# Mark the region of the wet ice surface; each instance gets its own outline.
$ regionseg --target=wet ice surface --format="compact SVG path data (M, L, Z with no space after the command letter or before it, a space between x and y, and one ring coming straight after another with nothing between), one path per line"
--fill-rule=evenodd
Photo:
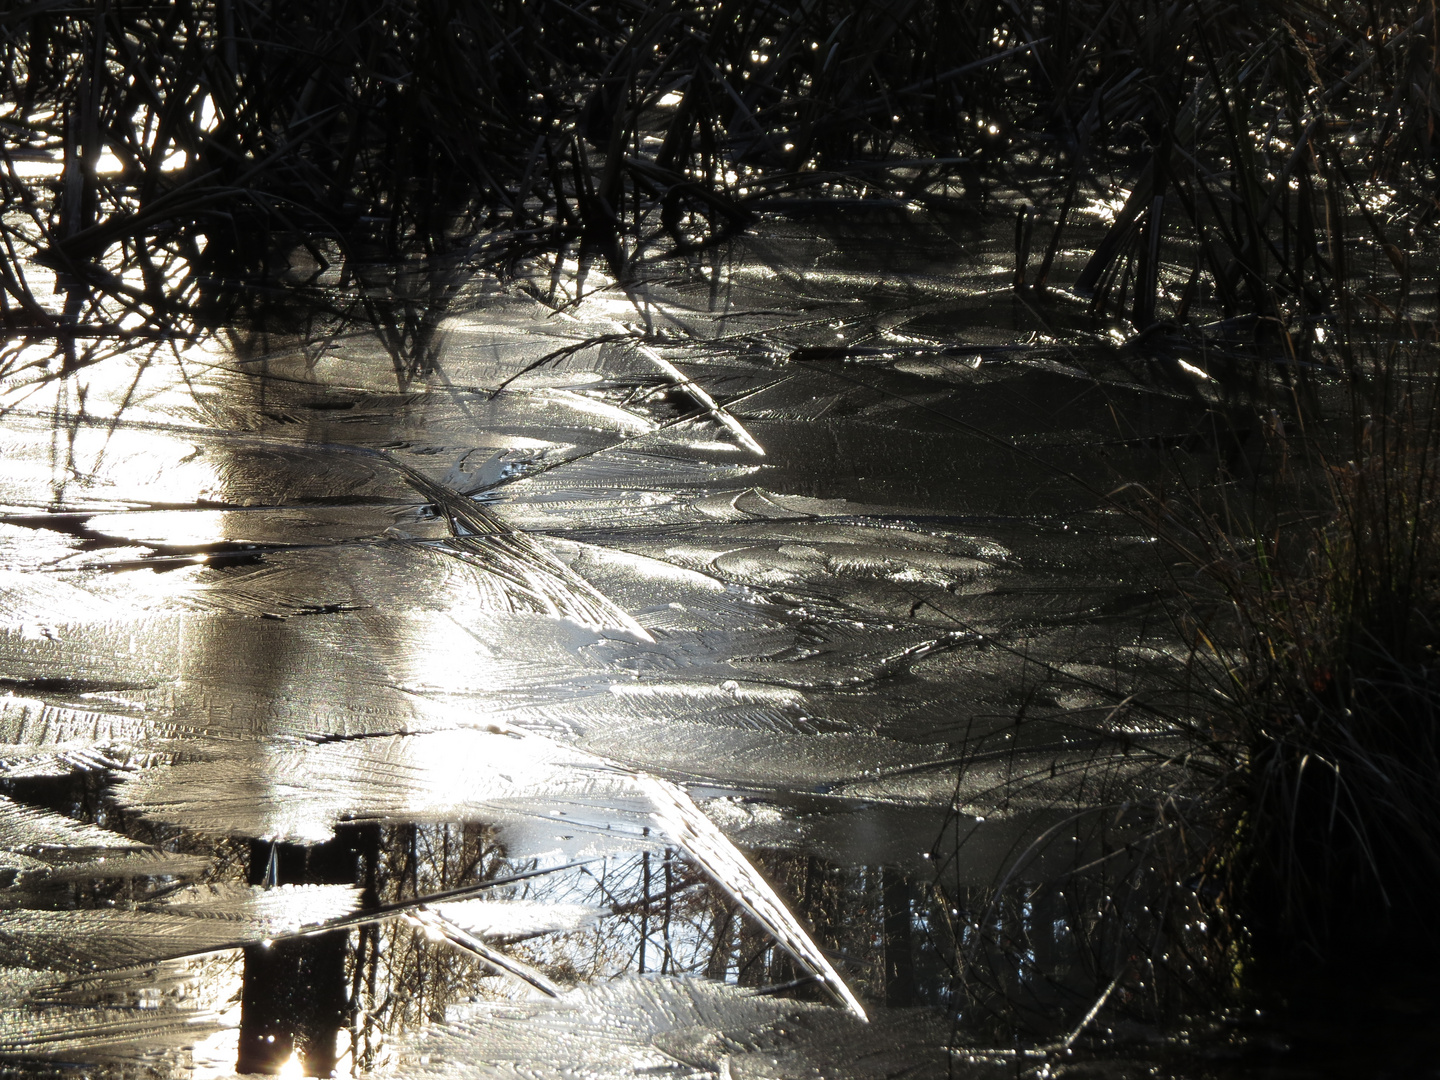
M802 1075L877 1078L897 1075L897 1062L915 1075L943 1075L947 1069L947 1025L928 1010L897 1010L866 1026L842 1012L810 1004L756 995L753 990L692 980L626 978L586 987L545 1005L479 1005L457 1009L447 1024L424 1034L408 1047L403 1067L409 1075L441 1077L540 1075L640 1075L665 1070L759 1078Z
M1144 585L1150 541L1098 502L1137 445L1188 436L1204 403L1184 374L1051 329L984 288L987 242L918 235L912 248L783 228L723 266L679 268L630 294L611 286L557 313L522 288L476 285L407 386L363 326L335 334L326 347L272 338L167 357L119 359L58 384L9 388L0 434L0 771L14 798L0 802L0 966L7 974L4 1052L59 1060L144 1060L164 1069L233 1070L241 954L188 957L282 938L388 903L433 893L481 872L585 862L585 884L511 895L508 915L468 901L408 908L383 923L393 995L432 1000L360 1017L361 968L384 951L352 932L340 1068L445 1075L599 1070L600 1074L889 1075L934 1067L950 1022L884 1009L885 1001L946 1000L923 945L899 976L866 950L880 889L984 886L1077 806L1143 798L1183 782L1175 733L1113 705L1175 668L1165 624ZM817 949L730 844L765 853L770 879L817 926L819 895L795 896L797 867L816 867L873 899ZM255 862L287 845L333 845L337 827L380 837L349 880L285 884ZM876 1012L873 1058L835 1053L859 1031L836 1006L754 996L754 988L821 971L835 960L837 997L858 988ZM456 869L429 849L385 876L385 843L483 828L490 860ZM466 940L522 940L514 960L562 994L541 1006ZM398 959L416 937L463 952L479 974L409 975ZM660 907L634 898L684 896L697 925L688 960L668 935L645 951ZM1028 875L1096 855L1081 839L1030 862ZM82 780L105 798L40 808ZM801 959L745 965L776 939ZM762 937L729 918L737 903L758 914ZM928 918L919 898L905 908L917 936ZM639 968L673 981L602 980ZM897 993L896 977L930 982Z

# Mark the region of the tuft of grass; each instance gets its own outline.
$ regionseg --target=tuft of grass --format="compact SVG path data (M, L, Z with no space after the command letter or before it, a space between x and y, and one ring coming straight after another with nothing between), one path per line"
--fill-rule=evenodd
M1247 495L1233 477L1211 492L1149 493L1141 511L1187 572L1175 577L1201 696L1194 734L1230 771L1204 863L1235 953L1255 963L1261 984L1317 973L1384 980L1415 969L1416 957L1440 957L1440 934L1427 914L1428 898L1440 884L1440 521L1440 400L1433 386L1434 341L1382 348L1345 392L1348 400L1328 424L1322 409L1295 407L1288 432L1275 414L1266 441L1264 467Z

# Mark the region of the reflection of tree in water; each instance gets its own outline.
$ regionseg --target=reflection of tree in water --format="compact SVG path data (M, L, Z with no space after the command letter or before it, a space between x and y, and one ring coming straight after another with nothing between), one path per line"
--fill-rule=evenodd
M1159 1032L1180 1019L1224 1007L1236 961L1206 923L1215 901L1204 881L1184 876L1188 858L1167 828L1137 835L1138 830L1105 829L1147 816L1145 808L1109 809L1112 820L1098 824L1099 840L1083 825L1048 843L1057 848L1069 844L1068 866L1045 873L1022 864L1037 851L1020 852L1014 866L1022 871L984 884L957 884L942 867L936 882L938 930L953 943L954 980L950 987L956 1018L969 1032L1004 1041L1020 1030L1040 1039L1069 1039L1069 1047L1080 1033L1103 1035L1087 1030L1099 1016L1107 1026L1122 1021L1136 1030Z
M486 899L593 908L597 917L576 929L486 937L501 951L536 968L564 988L630 973L703 977L786 996L825 1000L819 986L736 904L717 889L675 849L657 848L614 855L562 872L500 887ZM897 1005L942 1005L949 998L951 963L944 941L932 936L934 892L927 885L878 867L836 865L813 854L770 850L756 860L849 980L869 999ZM346 969L350 1003L347 1026L359 1070L379 1067L396 1041L445 1019L448 1006L466 1001L511 999L529 994L528 988L489 969L474 956L400 919L363 927L350 936ZM365 890L381 905L412 900L533 869L535 861L510 861L494 827L477 823L363 826L373 846L361 869Z
M772 851L761 858L762 865L799 914L813 928L817 942L837 959L863 998L892 1005L943 1005L947 999L951 964L946 941L933 935L935 895L928 882L916 881L892 867L838 865L812 854ZM727 907L716 922L716 957L725 959L723 967L713 962L707 973L726 976L745 986L794 988L789 991L809 997L811 984L788 956L739 913Z
M1020 1030L1058 1043L1072 1033L1098 1000L1106 1003L1091 1045L1103 1045L1105 1031L1122 1021L1152 1031L1157 1021L1206 1011L1207 972L1224 974L1225 964L1200 925L1204 884L1175 889L1162 843L1137 844L1135 832L1118 829L1096 841L1099 865L1072 860L1070 871L1045 879L1022 869L997 892L993 884L954 885L943 866L934 876L908 875L891 867L836 863L802 850L762 850L754 859L871 1008L878 1003L935 1007L963 1024L959 1045ZM532 913L532 928L483 934L496 950L536 967L564 989L638 973L706 977L766 994L821 999L773 941L678 852L656 844L498 887L481 901L525 902ZM380 1068L427 1026L448 1021L450 1006L468 1001L517 1002L533 995L523 984L495 974L475 957L398 918L247 949L242 1004L257 1003L271 1018L242 1014L242 1036L274 1034L282 1052L272 1066L329 1034L341 1073ZM497 828L481 823L342 825L335 841L308 847L204 840L170 828L167 835L115 813L107 823L178 849L215 857L211 881L241 873L259 888L294 882L360 884L364 910L409 902L536 869L536 861L510 859ZM98 774L83 774L61 782L8 782L6 794L94 821L106 818ZM132 882L78 885L63 907L144 902L151 887ZM581 904L594 910L594 921L545 919L545 914ZM1064 839L1081 849L1087 837L1081 828ZM249 847L248 874L233 856Z
M399 1035L444 1016L445 1005L477 993L494 975L468 956L401 922L366 926L355 933L350 960L351 1005L350 1028L356 1049L356 1066L373 1069L384 1042L382 1034ZM490 879L517 869L508 864L491 828L477 824L403 825L377 827L373 860L365 868L365 885L379 904L402 901Z

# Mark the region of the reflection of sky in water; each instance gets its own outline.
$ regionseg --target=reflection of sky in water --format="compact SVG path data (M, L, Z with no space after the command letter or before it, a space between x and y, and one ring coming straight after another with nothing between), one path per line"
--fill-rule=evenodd
M199 546L230 538L245 539L243 516L228 514L224 511L188 509L171 511L131 512L123 514L97 514L89 519L89 528L110 536L152 546ZM210 468L211 478L203 487L197 487L194 501L214 499L219 489L213 478L214 469ZM181 500L165 499L166 503ZM231 521L240 516L240 522Z

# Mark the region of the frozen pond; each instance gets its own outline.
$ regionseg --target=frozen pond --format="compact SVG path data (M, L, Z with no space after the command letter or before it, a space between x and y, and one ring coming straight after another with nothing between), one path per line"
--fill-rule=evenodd
M358 314L221 334L187 352L131 352L57 382L8 386L0 426L0 791L0 1050L22 1061L200 1077L253 1068L411 1075L798 1076L999 1075L972 1035L1008 1007L1070 1047L1096 1003L1145 992L1124 933L1095 930L1085 889L1034 891L1083 867L1139 874L1151 806L1196 784L1183 739L1131 695L1156 700L1181 664L1154 590L1152 541L1100 498L1159 445L1201 446L1204 372L1077 327L1062 297L1041 311L1009 291L1010 238L893 218L846 233L793 223L622 287L564 265L503 286L430 267L333 288ZM1001 988L966 980L981 956L1018 958Z

